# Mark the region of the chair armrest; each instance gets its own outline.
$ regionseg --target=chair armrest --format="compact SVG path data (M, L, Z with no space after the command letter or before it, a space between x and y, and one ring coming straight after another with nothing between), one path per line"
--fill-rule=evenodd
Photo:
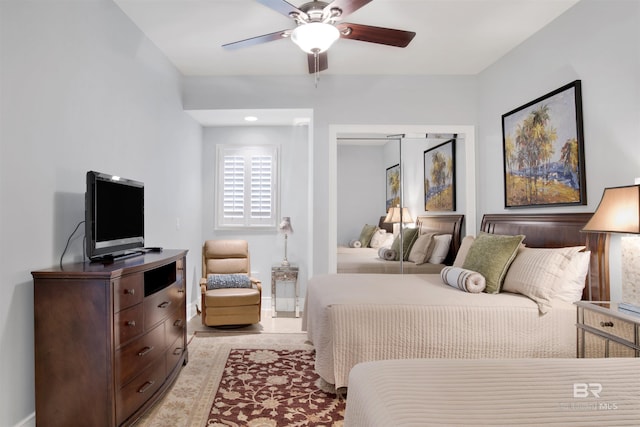
M201 293L205 293L207 289L207 280L206 278L202 278L201 277L200 282Z
M250 277L250 280L253 286L255 286L260 292L262 289L261 280L260 280L256 278Z

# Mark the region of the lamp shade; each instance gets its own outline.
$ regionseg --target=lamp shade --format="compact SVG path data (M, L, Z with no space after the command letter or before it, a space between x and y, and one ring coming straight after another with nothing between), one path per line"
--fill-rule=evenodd
M292 234L293 230L291 224L290 217L283 217L281 222L278 227L279 232L285 234L285 235Z
M605 188L602 198L597 209L589 221L582 230L586 232L605 233L623 233L640 234L640 185L632 185L619 187Z
M318 22L313 22L306 24L302 24L295 28L292 33L291 36L292 41L298 45L302 50L308 53L320 53L325 51L339 38L340 34L339 30L334 25Z
M384 221L386 223L412 223L413 221L407 207L402 208L398 207L390 207L387 215Z

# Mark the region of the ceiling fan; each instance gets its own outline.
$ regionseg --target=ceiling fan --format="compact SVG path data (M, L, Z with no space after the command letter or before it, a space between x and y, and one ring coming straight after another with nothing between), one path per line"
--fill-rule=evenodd
M294 20L297 27L230 43L222 45L226 49L236 49L282 39L289 38L307 53L309 73L316 73L328 69L327 49L339 38L349 39L398 47L406 47L415 36L415 32L349 23L341 23L341 19L371 2L373 0L335 0L329 3L315 0L296 7L284 0L256 0L260 3Z

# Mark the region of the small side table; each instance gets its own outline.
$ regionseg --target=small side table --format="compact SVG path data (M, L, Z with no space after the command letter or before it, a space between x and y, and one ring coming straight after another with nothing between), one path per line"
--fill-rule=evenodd
M599 302L577 301L577 330L578 358L601 357L640 357L640 317L624 313L618 310L617 302Z
M272 313L272 317L277 317L276 304L276 286L278 281L285 282L294 282L295 294L294 305L295 303L295 317L300 317L299 302L298 267L293 265L287 266L278 265L272 266L271 273L271 291Z

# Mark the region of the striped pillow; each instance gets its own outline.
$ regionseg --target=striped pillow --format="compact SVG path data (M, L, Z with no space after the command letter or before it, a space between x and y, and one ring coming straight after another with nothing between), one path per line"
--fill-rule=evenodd
M457 288L463 291L473 293L480 293L486 288L486 280L481 274L473 271L451 266L446 266L441 271L441 277L444 283Z
M502 289L503 291L522 294L528 297L537 303L540 313L547 313L551 308L551 300L555 294L556 282L563 279L564 271L574 254L585 248L581 246L554 249L534 248L520 248L506 275Z

